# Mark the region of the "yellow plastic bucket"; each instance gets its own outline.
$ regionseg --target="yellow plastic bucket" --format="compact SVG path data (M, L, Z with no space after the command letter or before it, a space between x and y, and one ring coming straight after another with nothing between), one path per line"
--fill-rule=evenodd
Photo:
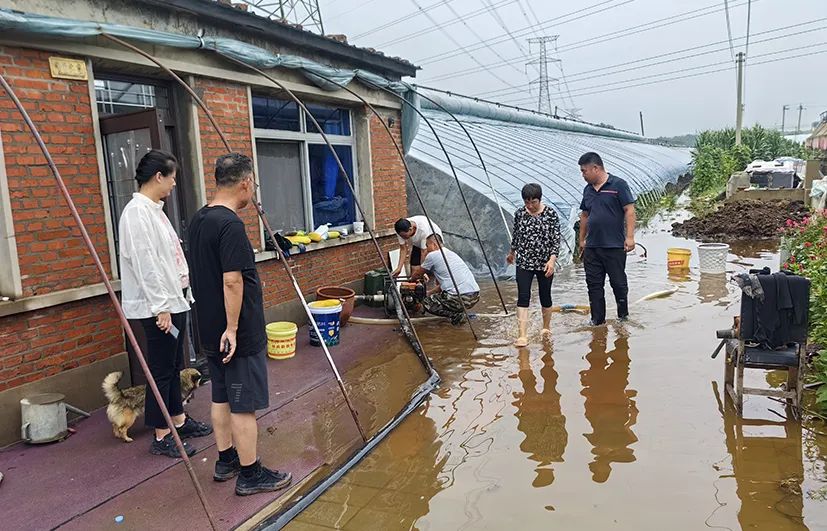
M690 258L692 253L690 249L682 248L667 248L667 265L669 270L688 270Z
M291 358L295 355L296 348L297 324L290 322L276 322L265 325L268 341L268 356L273 359L281 360Z

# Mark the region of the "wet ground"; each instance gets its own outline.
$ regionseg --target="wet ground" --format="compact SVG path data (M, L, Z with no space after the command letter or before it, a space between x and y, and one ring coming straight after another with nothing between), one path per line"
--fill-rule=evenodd
M659 219L637 235L649 251L648 259L630 258L628 268L632 301L652 292L678 286L674 296L633 305L631 321L590 328L586 316L571 313L554 315L554 339L543 344L539 335L539 311L533 316L532 343L525 349L511 347L516 325L515 319L482 317L473 322L481 339L475 342L468 331L441 324L418 326L418 333L444 381L439 390L354 469L288 526L291 531L336 528L359 530L432 529L780 529L827 529L827 440L825 423L785 421L785 407L764 397L748 397L743 422L723 400L723 358L709 359L717 343L713 331L730 326L741 296L725 276L700 276L695 255L688 276L669 276L666 266L666 247L678 245L696 249L694 242L675 238L668 232L673 219ZM734 245L727 269L738 272L751 266L779 265L773 242ZM576 267L557 274L554 286L555 304L587 302L582 269ZM488 288L476 312L496 314L499 310L494 289ZM771 373L748 371L753 386L779 385L781 378ZM502 284L508 301L516 300L515 285Z

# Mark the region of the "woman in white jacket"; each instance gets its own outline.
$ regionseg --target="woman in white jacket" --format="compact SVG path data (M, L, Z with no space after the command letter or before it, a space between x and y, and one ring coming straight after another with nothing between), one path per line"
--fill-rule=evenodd
M200 437L213 433L209 425L194 420L184 413L181 393L180 378L186 334L187 317L192 299L188 294L189 284L189 271L180 240L163 210L163 199L169 196L176 184L177 159L170 154L153 149L143 157L137 166L136 174L139 190L125 207L119 222L119 243L123 310L127 318L139 321L144 330L146 338L146 358L161 395L181 438ZM153 394L147 385L145 407L145 424L156 431L149 453L173 457L181 457ZM189 456L195 453L195 449L185 441L185 448Z

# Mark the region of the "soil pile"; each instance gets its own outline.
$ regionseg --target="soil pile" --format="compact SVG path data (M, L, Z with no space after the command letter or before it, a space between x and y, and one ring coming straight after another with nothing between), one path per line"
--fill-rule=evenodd
M702 240L706 239L773 238L778 236L778 229L784 227L787 219L800 221L809 214L802 201L766 201L749 200L725 203L716 211L701 217L693 218L681 223L674 223L672 227L673 236Z

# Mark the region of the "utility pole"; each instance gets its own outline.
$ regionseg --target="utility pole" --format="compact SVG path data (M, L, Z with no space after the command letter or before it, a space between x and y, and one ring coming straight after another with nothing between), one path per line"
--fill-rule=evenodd
M782 108L782 120L781 129L782 135L784 134L785 130L785 121L786 111L789 110L789 105L784 105Z
M803 110L806 108L801 103L798 108L799 112L798 119L798 123L797 127L796 132L797 135L801 134L801 123Z
M741 145L742 141L741 134L743 118L743 112L744 108L743 103L743 79L744 57L744 53L740 51L737 55L737 98L736 121L736 145Z
M643 113L644 112L640 111L640 122L641 136L645 137L644 122Z
M321 36L325 34L318 0L240 0L245 4L253 8L252 11L276 21L298 24L304 29L318 32Z
M550 78L548 74L548 64L561 61L556 58L550 58L548 55L548 44L554 44L560 35L552 35L532 38L528 39L530 50L532 44L538 44L540 48L538 58L526 63L527 66L532 65L539 65L539 77L530 83L530 85L539 85L538 111L542 113L550 114L552 110L550 91L549 87L551 82L557 82L558 78Z

